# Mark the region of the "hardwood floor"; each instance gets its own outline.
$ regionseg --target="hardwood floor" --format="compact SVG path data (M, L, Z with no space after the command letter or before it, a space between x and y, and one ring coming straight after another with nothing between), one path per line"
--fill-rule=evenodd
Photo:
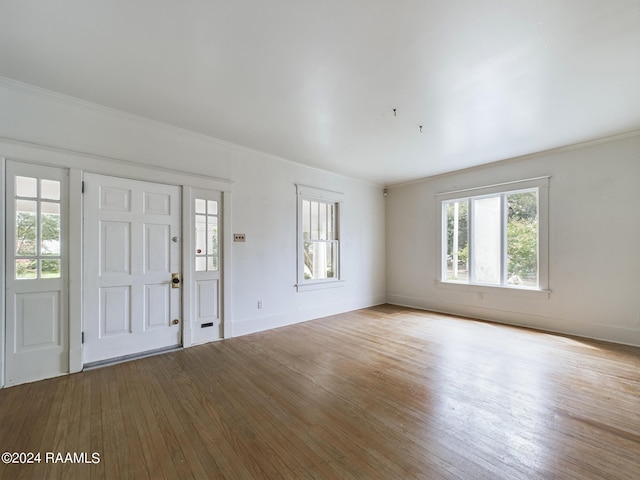
M560 336L386 305L58 378L0 390L0 452L41 452L41 464L0 466L0 478L130 479L254 479L591 479L640 479L640 349ZM87 462L99 453L99 464L52 463L44 460L46 453L86 452Z

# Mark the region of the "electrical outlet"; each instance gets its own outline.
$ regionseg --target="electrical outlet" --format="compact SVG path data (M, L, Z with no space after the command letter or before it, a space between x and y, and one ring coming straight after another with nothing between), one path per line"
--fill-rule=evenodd
M246 242L246 234L242 233L238 233L234 234L234 242Z
M263 302L260 300L258 300L257 303L257 307L258 309L262 309L263 307Z

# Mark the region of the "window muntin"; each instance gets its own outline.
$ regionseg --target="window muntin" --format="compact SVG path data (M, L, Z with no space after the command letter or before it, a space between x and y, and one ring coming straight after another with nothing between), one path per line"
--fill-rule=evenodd
M195 198L195 271L217 271L219 268L219 245L218 222L218 201Z
M326 285L340 281L340 211L342 194L320 189L298 185L298 265L297 282L298 290L305 286L309 287Z
M448 198L441 200L442 223L442 244L440 281L447 283L452 283L536 289L546 288L546 269L541 268L541 250L546 252L546 239L541 237L540 221L542 212L546 221L546 201L542 202L545 207L541 212L541 200L547 200L541 194L541 186L546 186L547 178L542 181L528 181L521 184L535 184L533 187L504 191L500 188L484 188L481 195L459 196L448 194ZM484 193L491 189L493 193Z

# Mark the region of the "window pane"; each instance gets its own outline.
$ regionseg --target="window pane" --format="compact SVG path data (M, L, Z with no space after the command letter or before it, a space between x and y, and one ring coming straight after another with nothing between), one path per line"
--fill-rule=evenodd
M16 254L22 256L36 256L37 234L37 201L16 200ZM17 277L20 278L28 278L26 277Z
M41 278L60 278L60 259L48 259L46 260L41 260Z
M207 254L212 255L218 255L218 244L217 221L217 217L213 216L208 216L207 229Z
M328 243L327 246L326 271L326 278L333 278L337 277L337 272L335 272L335 268L337 264L337 248L335 243Z
M319 234L318 236L319 230L318 226L319 216L319 206L318 202L310 202L311 218L311 222L310 239L315 240L319 239Z
M196 254L206 254L206 216L202 215L195 215L196 245Z
M335 212L334 214L335 208L335 204L329 204L327 214L327 238L330 240L335 240Z
M337 246L331 242L318 242L308 241L304 243L304 255L305 259L304 276L307 280L312 279L317 280L337 277L337 273L335 269L337 258Z
M206 271L206 257L196 257L195 262L195 270L198 271Z
M468 282L468 255L469 251L468 240L468 201L464 201L445 203L446 214L447 242L446 267L446 280L455 281Z
M209 256L207 261L207 270L212 271L217 271L218 269L218 257L214 256Z
M303 239L307 240L310 239L310 202L307 200L302 200L302 229Z
M497 196L474 200L474 213L473 217L474 225L472 263L473 261L474 281L479 283L500 284L501 244L501 216L500 211L501 197Z
M196 199L195 202L195 212L198 213L205 214L206 212L206 204L204 199Z
M37 197L37 179L35 178L16 176L16 196L23 197L31 197L33 198Z
M16 200L16 210L19 212L27 212L35 214L37 211L37 201L27 200Z
M318 238L318 239L323 240L327 240L327 209L328 205L323 203L319 203Z
M537 192L525 192L507 195L508 216L507 221L507 256L508 262L507 283L511 285L538 287L538 205Z
M32 279L37 278L37 259L16 259L16 279Z
M217 215L218 211L218 202L216 201L209 201L211 200L207 201L208 214L211 215Z
M60 256L60 205L56 203L41 202L41 255L51 255Z
M41 198L55 200L60 200L60 182L58 181L42 179L41 182Z

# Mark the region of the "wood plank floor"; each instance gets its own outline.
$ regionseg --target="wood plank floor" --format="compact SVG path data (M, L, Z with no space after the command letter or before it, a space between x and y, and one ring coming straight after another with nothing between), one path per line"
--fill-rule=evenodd
M410 479L640 479L640 349L577 339L386 305L358 311L77 374L0 390L0 452L41 452L43 463L28 465L0 465L0 478L129 479ZM45 463L46 452L97 454L99 464Z

